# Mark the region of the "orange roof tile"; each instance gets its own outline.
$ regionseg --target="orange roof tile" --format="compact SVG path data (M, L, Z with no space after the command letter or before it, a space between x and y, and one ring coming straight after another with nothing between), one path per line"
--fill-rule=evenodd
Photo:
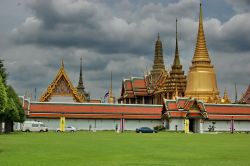
M250 115L250 105L246 105L230 104L205 104L206 109L209 114L225 114L225 115L229 114L246 115Z
M135 105L122 105L100 104L78 104L52 103L31 103L30 108L30 116L42 116L39 114L53 114L53 116L60 116L63 114L70 114L71 117L77 116L82 117L89 115L89 116L98 117L102 115L105 117L103 118L108 118L112 117L117 118L117 115L121 116L122 114L124 117L133 118L139 118L140 117L145 119L147 117L150 119L158 119L156 118L157 116L160 120L162 107L160 106Z

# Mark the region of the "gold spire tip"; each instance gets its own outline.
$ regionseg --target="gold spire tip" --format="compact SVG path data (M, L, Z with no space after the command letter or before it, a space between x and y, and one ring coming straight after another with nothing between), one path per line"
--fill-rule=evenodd
M62 57L61 62L61 66L64 67L64 62Z

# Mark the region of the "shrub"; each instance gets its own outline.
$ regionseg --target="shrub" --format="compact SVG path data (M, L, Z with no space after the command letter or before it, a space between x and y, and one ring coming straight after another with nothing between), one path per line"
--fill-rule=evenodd
M162 125L157 125L159 126L155 126L154 129L155 130L160 131L165 130L165 127Z

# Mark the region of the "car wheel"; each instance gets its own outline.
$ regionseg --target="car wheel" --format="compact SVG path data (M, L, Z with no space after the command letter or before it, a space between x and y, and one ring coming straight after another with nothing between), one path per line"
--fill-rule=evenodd
M25 132L30 132L30 130L25 130Z
M60 130L55 131L58 132L60 132Z
M40 132L45 132L42 130L40 130Z
M139 131L139 133L142 133L142 131Z
M74 130L71 130L71 132L74 132Z

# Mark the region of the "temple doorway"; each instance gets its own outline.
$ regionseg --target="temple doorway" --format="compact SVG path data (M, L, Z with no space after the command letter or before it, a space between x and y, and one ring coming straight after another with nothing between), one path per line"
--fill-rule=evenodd
M190 132L196 133L196 129L195 126L196 122L195 124L195 119L189 119L189 132Z

